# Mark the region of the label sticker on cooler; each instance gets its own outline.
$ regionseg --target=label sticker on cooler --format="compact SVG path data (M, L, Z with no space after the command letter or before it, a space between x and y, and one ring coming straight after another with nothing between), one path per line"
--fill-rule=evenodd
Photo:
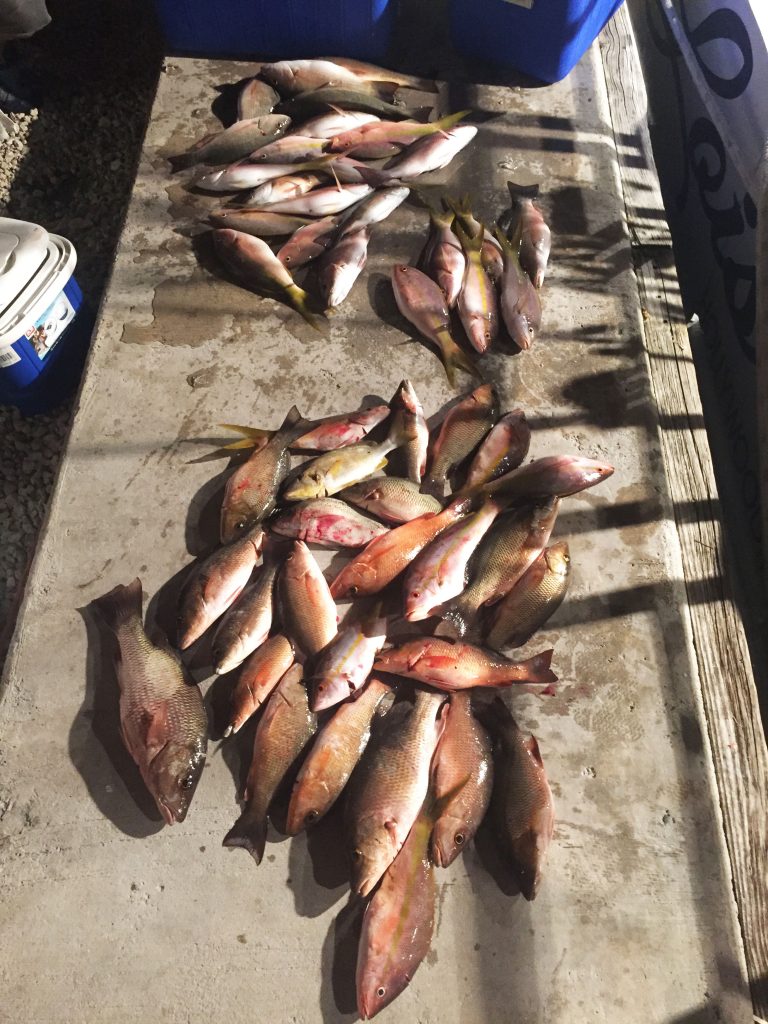
M6 347L0 348L0 369L2 369L13 365L21 361L21 358L14 348L10 346Z
M61 335L74 317L75 312L67 296L62 292L34 325L25 332L25 336L32 345L37 356L42 361L56 344Z

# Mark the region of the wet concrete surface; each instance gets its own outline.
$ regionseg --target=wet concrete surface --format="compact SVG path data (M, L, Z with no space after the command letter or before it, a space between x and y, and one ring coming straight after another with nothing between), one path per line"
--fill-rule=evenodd
M220 841L234 820L247 735L210 754L188 821L165 829L119 739L114 670L87 606L92 599L139 574L150 602L149 621L165 624L185 567L213 542L188 509L204 512L215 496L219 464L190 462L198 450L188 439L216 436L220 421L275 427L293 403L310 418L356 407L365 395L390 396L403 376L411 378L430 418L454 398L434 353L413 338L394 306L386 277L393 262L415 260L425 239L427 215L417 204L404 205L374 233L367 269L324 333L315 333L285 306L242 290L199 262L191 240L199 213L219 201L185 193L182 178L171 178L165 156L217 125L210 111L220 85L246 76L249 64L177 59L160 84L118 257L47 525L31 575L4 677L0 721L0 1021L202 1021L346 1022L355 1020L353 977L358 908L348 903L337 820L312 835L282 841L274 831L259 869L243 852L223 850ZM545 879L535 904L524 902L482 839L440 877L440 921L432 952L408 991L381 1015L382 1022L461 1024L515 1020L522 1024L750 1021L750 1010L684 601L679 550L658 444L601 65L594 48L565 83L538 90L450 81L440 102L479 111L477 143L431 181L473 196L477 213L492 220L506 205L506 180L541 181L555 240L540 340L529 354L513 356L499 348L483 360L483 373L498 386L503 409L522 406L534 424L531 455L567 452L609 459L617 471L601 488L567 500L554 537L570 541L574 583L565 604L525 651L555 647L556 696L516 695L515 714L537 736L555 794L558 824Z

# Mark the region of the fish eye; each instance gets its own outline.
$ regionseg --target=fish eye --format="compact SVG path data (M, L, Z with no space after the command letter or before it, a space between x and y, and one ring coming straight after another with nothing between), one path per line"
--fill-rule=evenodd
M317 820L319 816L319 812L316 810L311 810L306 814L306 819L307 823L313 823Z
M357 595L359 591L359 587L355 585L353 585L348 588L348 592L350 596L354 596L353 597Z
M386 994L386 989L382 986L380 986L376 991L376 993L379 998L383 998Z
M192 774L188 774L179 780L179 784L180 788L187 790L191 788L194 780Z
M244 520L240 520L235 523L235 528L241 531L247 528L247 522Z
M290 262L292 260L291 259L290 255L285 255L283 258L283 262L286 264Z
M355 849L352 853L352 858L355 863L357 863L362 860L363 855L361 849Z
M454 841L457 846L463 845L465 841L465 835L459 831L454 837Z
M416 599L420 598L421 594L421 592L417 590L413 590L411 596L415 599Z

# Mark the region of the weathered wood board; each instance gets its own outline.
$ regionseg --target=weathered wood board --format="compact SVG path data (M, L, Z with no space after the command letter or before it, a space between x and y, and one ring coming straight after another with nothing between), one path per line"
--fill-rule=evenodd
M237 812L238 748L232 742L211 756L186 823L163 829L117 736L115 683L85 605L110 587L139 575L153 596L199 552L215 492L212 464L190 464L189 438L211 435L218 421L276 425L293 402L310 417L356 406L365 395L389 397L402 377L410 377L431 416L454 397L432 351L409 340L386 283L392 262L415 259L425 237L426 215L418 206L401 207L374 237L367 271L321 338L280 305L254 297L222 279L204 257L200 266L188 236L194 210L209 206L170 178L163 154L193 140L214 122L209 112L217 84L242 77L245 65L182 59L160 84L124 234L49 519L38 553L6 671L0 715L0 978L0 1020L25 1022L198 1021L214 1014L226 1021L354 1021L352 928L337 822L296 840L272 843L261 866L219 844ZM617 472L603 487L567 500L555 533L570 540L575 579L568 600L530 648L553 645L561 685L555 697L517 696L517 715L539 738L557 802L558 826L545 881L534 905L500 889L481 844L441 876L439 926L432 953L407 992L380 1017L381 1021L467 1024L514 1019L522 1024L750 1021L751 1008L699 684L681 555L643 347L643 333L602 64L595 46L565 83L536 90L450 83L449 104L483 112L479 139L442 176L453 192L470 189L483 216L497 216L505 202L507 178L543 181L555 244L541 340L528 356L493 353L483 364L507 408L522 404L534 425L533 455L564 451L608 458ZM152 601L149 619L167 620L167 601Z

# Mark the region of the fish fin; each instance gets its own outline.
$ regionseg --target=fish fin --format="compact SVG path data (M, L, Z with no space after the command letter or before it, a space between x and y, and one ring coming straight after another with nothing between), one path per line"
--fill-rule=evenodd
M244 435L246 437L260 440L266 437L268 440L275 432L259 428L254 428L247 426L229 423L220 423L216 425L230 431Z
M453 227L453 229L467 254L480 253L482 247L484 231L482 225L478 229L477 233L472 235L466 223L459 217Z
M168 160L171 166L173 174L196 165L198 155L196 151L188 152L169 157Z
M141 581L138 577L127 585L118 585L107 593L91 602L107 627L116 633L120 627L129 621L135 616L142 622L142 586Z
M552 672L550 668L552 657L554 653L554 649L550 649L534 656L518 664L528 670L529 677L526 681L530 683L535 683L550 684L558 681L558 677Z
M437 333L438 342L440 346L442 359L448 381L451 386L455 386L457 369L462 370L478 380L483 380L482 375L474 360L459 347L448 331Z
M539 183L528 186L522 186L508 180L507 186L513 203L520 199L528 198L533 199L538 198L540 191Z
M369 167L359 167L357 169L364 183L369 185L374 188L396 183L398 180L396 176L392 176L377 169Z
M441 211L430 209L430 219L435 226L442 228L451 228L455 218L455 213L450 209L443 211Z
M529 738L524 741L524 745L536 763L543 769L544 767L543 760L541 756L537 740L533 734L530 734Z
M169 719L167 702L163 702L154 706L152 711L145 707L142 711L139 724L143 744L151 760L166 744L169 737Z
M441 621L434 631L434 635L447 638L456 639L463 638L467 631L468 623L466 616L459 600L448 606L441 613Z
M467 109L447 115L433 123L433 127L438 128L438 131L444 134L451 128L458 124L459 122L470 114L472 110Z
M321 331L320 321L320 317L309 309L308 302L308 294L299 286L295 284L286 286L285 293L291 305L303 318L311 327L319 332Z
M225 836L222 845L228 847L241 847L247 850L253 857L257 864L261 864L266 842L267 822L265 816L259 816L253 813L250 809L246 809L240 816L234 825Z

